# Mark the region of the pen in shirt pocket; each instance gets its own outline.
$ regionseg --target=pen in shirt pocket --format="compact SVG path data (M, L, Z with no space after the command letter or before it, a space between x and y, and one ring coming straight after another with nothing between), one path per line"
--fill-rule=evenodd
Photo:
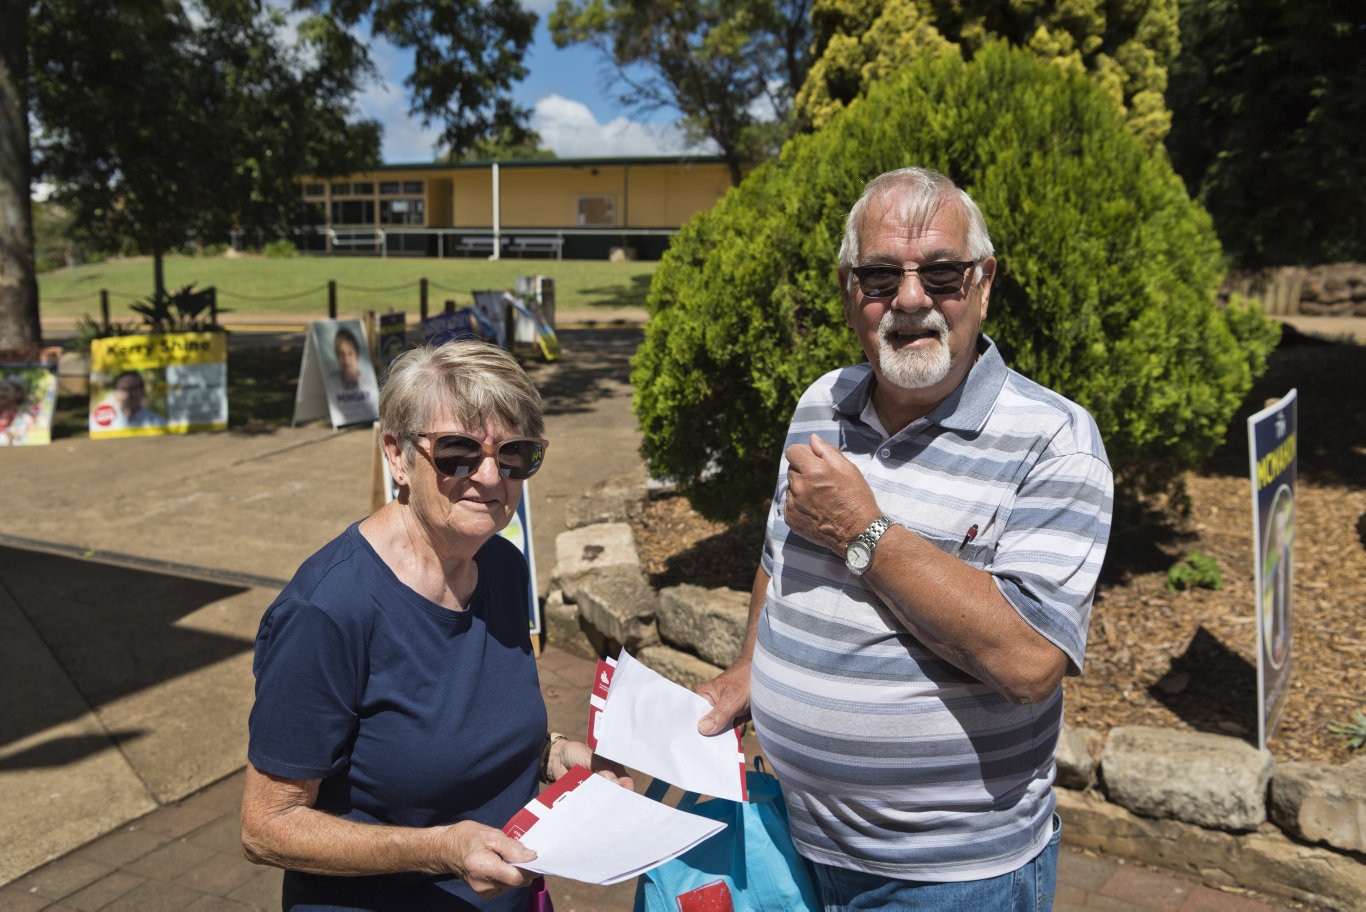
M979 529L978 525L974 522L966 532L963 539L955 553L955 557L960 557L968 545L974 540L978 533Z

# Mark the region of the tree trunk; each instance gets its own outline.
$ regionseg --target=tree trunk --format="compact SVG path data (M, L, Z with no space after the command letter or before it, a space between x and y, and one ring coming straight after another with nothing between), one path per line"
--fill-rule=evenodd
M41 329L35 268L30 179L31 171L26 81L27 77L27 3L20 0L0 0L0 349L29 349L41 346Z

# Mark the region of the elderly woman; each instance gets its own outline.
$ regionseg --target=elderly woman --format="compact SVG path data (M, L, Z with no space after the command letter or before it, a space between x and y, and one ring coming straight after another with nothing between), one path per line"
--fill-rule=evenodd
M551 782L574 765L595 765L630 788L622 769L599 763L585 744L549 736L527 621L528 567L518 548L498 534L513 518L525 481L539 469L546 450L540 395L511 355L481 342L455 342L407 352L393 362L379 402L383 452L400 494L307 560L262 618L253 665L257 681L242 811L243 848L252 861L284 868L284 909L525 910L532 876L515 866L536 856L499 829L536 793L538 777Z

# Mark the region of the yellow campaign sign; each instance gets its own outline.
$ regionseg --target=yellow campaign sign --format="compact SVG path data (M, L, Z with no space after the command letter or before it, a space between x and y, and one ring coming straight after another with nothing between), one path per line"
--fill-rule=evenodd
M223 332L205 332L127 336L94 340L91 344L90 408L89 429L91 438L139 436L227 429L227 338Z

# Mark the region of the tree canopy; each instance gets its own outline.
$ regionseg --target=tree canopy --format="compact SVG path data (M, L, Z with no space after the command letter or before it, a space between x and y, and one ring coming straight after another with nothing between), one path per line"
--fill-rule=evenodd
M442 142L457 154L486 139L515 146L527 141L527 112L510 101L509 87L526 74L522 62L537 18L511 0L292 0L298 45L284 39L278 11L263 0L19 0L0 3L0 347L36 347L41 337L34 264L30 187L33 180L49 181L81 227L95 235L133 237L157 255L197 235L223 238L229 225L283 230L301 210L291 182L304 173L324 177L364 168L378 161L379 124L359 118L353 109L356 89L373 71L367 45L352 30L363 26L414 54L414 70L407 82L413 111L425 124L442 123ZM30 112L37 131L30 153Z
M522 60L534 37L537 15L524 9L517 0L294 0L294 9L322 12L327 20L350 29L369 21L370 33L414 54L414 68L404 83L410 93L411 111L425 126L441 125L440 143L456 156L487 138L518 146L527 139L529 111L513 102L509 93L513 85L528 75Z
M1028 0L1006 3L995 0L812 0L813 64L797 100L797 116L802 129L818 128L877 81L883 79L921 53L935 53L947 43L958 44L969 58L988 42L1002 39L1064 69L1087 73L1124 113L1130 128L1151 146L1159 145L1171 125L1164 98L1168 69L1178 51L1177 0L1134 0L1122 4L1099 0Z
M651 0L645 3L622 0L559 0L549 21L552 37L559 48L579 42L591 46L613 68L621 102L639 111L670 109L679 112L685 133L693 141L713 139L730 168L732 183L738 183L747 167L774 155L787 134L792 95L806 76L809 0Z
M1174 166L1214 219L1223 244L1237 266L1252 268L1366 260L1366 62L1366 4L1351 0L1181 0L1181 54L1174 66L1169 97L1174 123L1166 144Z
M378 124L349 118L359 74L353 43L325 19L313 18L299 24L300 49L282 43L276 17L259 15L247 4L214 5L198 23L183 9L164 14L158 6L67 1L38 5L30 19L32 111L42 128L33 145L38 176L55 186L54 199L70 209L83 234L113 246L126 237L154 256L154 294L162 295L161 256L195 238L225 238L234 225L287 234L303 213L294 179L299 174L344 172L378 161Z

